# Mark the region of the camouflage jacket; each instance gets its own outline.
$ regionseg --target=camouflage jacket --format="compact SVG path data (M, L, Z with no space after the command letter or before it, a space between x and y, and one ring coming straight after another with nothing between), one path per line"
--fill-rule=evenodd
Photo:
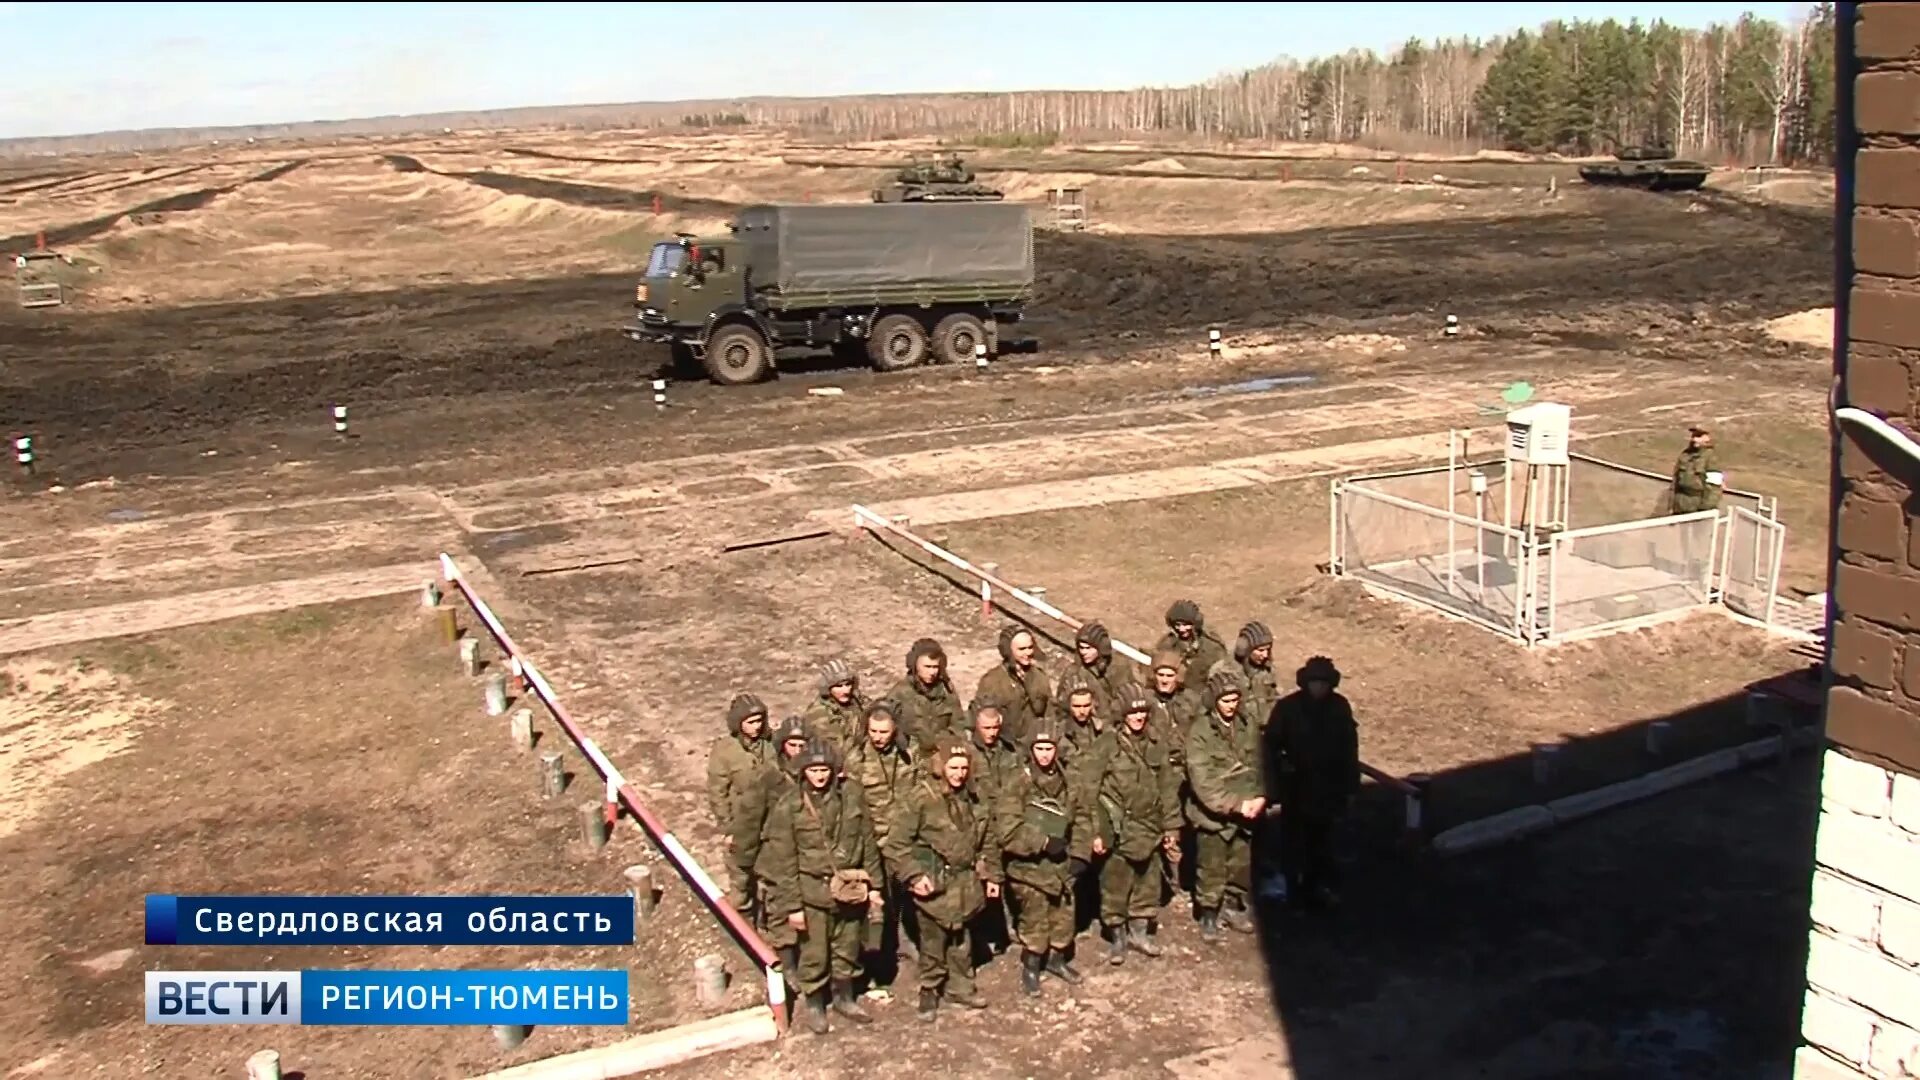
M1185 770L1191 797L1187 804L1187 819L1197 829L1210 832L1226 832L1249 827L1250 822L1233 814L1240 802L1265 795L1258 728L1238 716L1230 723L1211 711L1188 728L1185 749Z
M982 745L977 735L970 735L965 741L973 760L969 783L988 800L995 798L1006 776L1019 767L1020 755L1004 736L997 738L991 749Z
M1231 655L1219 639L1203 629L1197 632L1191 641L1184 641L1170 631L1164 634L1151 652L1157 653L1163 650L1177 651L1185 658L1183 685L1189 689L1204 686L1213 665L1224 660L1231 661Z
M825 694L816 697L802 715L809 732L826 739L844 754L850 753L856 740L865 740L865 716L868 703L856 692L848 704L842 705Z
M884 843L895 803L900 795L924 774L920 743L896 733L894 744L885 752L874 747L870 739L861 739L846 756L845 771L848 781L860 789L874 830L877 843Z
M915 878L926 874L936 887L932 896L914 898L920 913L945 929L957 931L985 907L984 882L1001 882L1003 874L999 840L993 835L991 806L977 794L970 783L954 793L944 781L923 775L897 798L881 849L888 869L902 885L910 887Z
M1690 447L1680 454L1674 469L1671 509L1676 515L1719 508L1723 487L1708 482L1707 474L1719 470L1713 448L1709 447L1697 448Z
M1120 724L1103 735L1097 755L1099 770L1094 782L1098 830L1109 850L1135 863L1148 859L1166 835L1178 833L1182 823L1180 791L1182 776L1171 760L1170 747L1147 730L1136 736Z
M828 883L836 870L865 871L876 890L882 888L883 879L877 844L859 789L835 780L823 794L810 791L803 783L790 786L771 806L764 831L759 870L767 885L767 912L770 919L781 919L804 908L835 909Z
M1258 728L1264 728L1274 704L1279 698L1277 681L1271 666L1257 666L1245 661L1234 661L1235 665L1246 687L1239 710L1240 714Z
M930 689L923 687L913 676L908 676L895 685L886 697L898 707L896 719L898 732L926 742L936 741L949 737L967 737L970 726L958 696L949 680L943 679Z
M1066 891L1072 883L1071 858L1091 859L1092 822L1087 801L1061 762L1045 772L1029 761L1003 776L995 807L997 832L1003 851L1006 878L1054 896ZM1051 839L1057 837L1066 844L1066 850L1055 856L1045 853Z
M1187 734L1194 722L1204 711L1196 695L1183 689L1171 695L1164 695L1150 688L1147 695L1154 706L1149 721L1149 731L1168 748L1175 768L1184 770Z
M735 856L742 861L738 864L760 874L760 856L768 814L776 801L800 782L799 774L790 761L779 760L776 753L776 764L762 775L761 782L746 792L744 808L744 839L736 840Z
M1036 663L1022 676L1017 676L1008 664L1001 664L983 675L977 685L974 700L995 702L1003 706L1005 716L1002 737L1022 746L1037 721L1046 716L1052 700L1051 689L1048 678Z
M747 869L752 865L751 853L757 845L760 822L757 812L757 793L768 774L778 774L774 760L776 752L771 742L764 737L747 744L733 734L715 739L710 750L707 772L707 792L710 816L732 841L735 864Z

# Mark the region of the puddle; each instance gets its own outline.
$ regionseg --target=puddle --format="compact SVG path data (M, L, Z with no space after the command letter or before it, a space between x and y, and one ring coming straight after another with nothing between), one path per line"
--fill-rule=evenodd
M1310 385L1318 381L1316 374L1296 373L1260 377L1231 383L1213 384L1183 388L1182 396L1193 397L1260 392L1283 388Z

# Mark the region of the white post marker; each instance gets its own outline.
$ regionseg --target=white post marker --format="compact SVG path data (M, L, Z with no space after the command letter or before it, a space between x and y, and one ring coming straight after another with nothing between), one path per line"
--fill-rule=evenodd
M1222 355L1223 345L1220 329L1210 328L1208 332L1210 356L1214 359L1220 359Z
M1446 337L1450 338L1457 337L1460 331L1460 327L1457 315L1451 314L1446 315L1446 324L1443 332Z
M269 1049L256 1052L246 1060L247 1080L282 1080L281 1060L279 1052Z
M485 686L485 707L488 716L499 716L506 713L508 703L507 699L506 676L504 672L494 672L487 680Z
M653 401L656 408L662 410L666 407L666 388L667 384L665 379L652 379Z
M986 371L989 365L987 347L983 341L975 344L974 356L976 369L980 371Z
M348 432L348 408L344 405L335 405L332 409L334 433L345 436Z
M15 439L14 444L16 459L19 467L30 474L34 471L34 456L32 436L20 436Z

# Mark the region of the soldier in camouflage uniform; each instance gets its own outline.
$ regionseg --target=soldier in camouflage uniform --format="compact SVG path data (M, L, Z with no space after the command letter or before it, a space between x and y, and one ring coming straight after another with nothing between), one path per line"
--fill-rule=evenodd
M775 748L766 730L767 708L753 693L740 693L730 702L726 715L728 734L713 741L706 774L710 815L726 835L728 894L735 908L752 919L756 912L757 887L752 874L753 857L758 847L757 795L768 774L776 773Z
M975 987L970 925L990 899L998 899L1003 875L999 842L992 829L992 808L968 782L973 758L966 744L954 738L940 741L926 758L929 773L897 797L882 849L884 861L913 896L921 928L919 1017L930 1023L941 1000L978 1010L987 1006Z
M1710 432L1704 427L1694 426L1689 429L1689 443L1676 460L1673 476L1670 508L1672 514L1685 514L1719 508L1725 479L1718 466Z
M1016 744L1024 742L1038 721L1047 716L1051 702L1051 690L1048 678L1036 663L1037 643L1032 632L1009 624L1000 631L997 644L1002 664L983 675L977 684L974 702L987 701L1001 705L1004 714L1005 737Z
M1247 903L1252 830L1265 808L1259 729L1238 714L1243 694L1238 675L1222 671L1209 680L1210 711L1188 729L1184 763L1191 797L1186 806L1187 819L1196 831L1195 901L1203 938L1209 943L1218 942L1221 923L1235 930L1251 933L1254 929Z
M830 988L833 1012L862 1025L873 1019L853 997L852 986L858 974L863 930L871 910L882 904L882 867L872 825L858 788L844 785L838 753L825 738L816 735L796 761L801 782L787 788L771 806L764 831L760 868L768 884L768 922L783 924L798 940L796 977L808 1026L816 1035L828 1032L827 1001Z
M891 701L881 701L867 709L866 736L855 744L844 765L848 782L861 790L882 856L895 805L902 793L924 773L920 743L898 732ZM875 988L884 994L897 976L900 956L914 956L912 914L901 880L901 868L887 863L883 920L868 923L864 947L871 957L867 967Z
M1154 652L1156 656L1163 650L1176 650L1184 661L1182 672L1185 687L1197 689L1205 685L1214 665L1229 656L1224 644L1205 628L1204 618L1198 605L1193 600L1181 599L1171 604L1164 619L1170 630L1157 642Z
M845 660L836 659L823 666L817 680L818 695L803 714L810 732L830 740L835 749L844 755L864 737L864 720L868 704L859 693L859 679Z
M1155 709L1149 726L1171 749L1176 767L1184 769L1184 750L1187 730L1205 709L1200 703L1198 693L1185 683L1183 658L1176 649L1157 649L1152 656L1152 685L1148 693Z
M747 793L746 816L751 820L752 850L745 855L764 894L765 873L761 865L765 825L772 806L781 796L800 783L799 763L811 739L804 722L798 715L789 715L774 728L773 741L776 748L774 767L762 775L762 783ZM763 935L769 944L782 952L785 970L790 973L797 971L796 937L784 922L769 919L764 922Z
M1288 882L1289 901L1297 907L1328 907L1337 903L1337 866L1333 846L1334 829L1348 811L1360 785L1357 728L1349 700L1337 692L1341 674L1329 657L1313 656L1296 673L1297 690L1279 701L1262 743L1270 787L1281 809L1281 860Z
M1087 803L1058 756L1062 738L1045 722L1029 738L1029 750L1024 761L1003 778L996 807L997 828L1004 851L1004 868L1013 902L1016 935L1022 947L1022 987L1028 995L1038 994L1041 971L1074 985L1082 979L1070 962L1076 927L1075 883L1094 853L1090 844L1094 834Z
M1078 768L1077 763L1092 753L1099 737L1107 726L1100 708L1100 692L1082 672L1071 671L1063 677L1059 690L1059 707L1054 712L1054 724L1065 741L1060 751L1070 768Z
M1135 682L1136 678L1130 663L1115 664L1111 635L1101 622L1090 622L1082 625L1075 636L1075 658L1070 658L1062 671L1062 684L1070 675L1079 674L1095 690L1097 713L1105 719L1116 719L1117 704L1116 695L1120 687Z
M993 701L976 698L970 708L972 719L966 745L973 760L970 783L989 807L994 805L1008 776L1019 768L1020 754L1004 735L1004 709ZM1004 951L1009 941L1007 910L1003 899L995 899L988 902L975 925L975 940L989 953L997 955Z
M1234 643L1233 656L1247 692L1241 706L1241 712L1250 723L1262 728L1266 725L1271 709L1279 697L1277 682L1271 666L1273 635L1266 625L1258 621L1251 621L1242 627Z
M907 675L885 696L896 705L895 717L903 733L929 744L951 737L966 738L968 723L959 697L947 672L948 658L939 642L929 637L914 642L906 656Z
M1102 734L1096 774L1091 783L1095 801L1092 812L1107 855L1100 867L1100 920L1109 937L1109 963L1121 964L1129 946L1152 958L1162 955L1151 932L1160 907L1159 856L1177 862L1180 856L1181 774L1170 758L1170 748L1150 727L1152 703L1144 688L1124 685L1121 699L1122 720Z

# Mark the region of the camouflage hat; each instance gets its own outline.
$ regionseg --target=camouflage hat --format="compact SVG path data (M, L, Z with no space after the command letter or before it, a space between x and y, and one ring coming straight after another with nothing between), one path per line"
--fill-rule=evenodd
M1034 725L1034 729L1026 738L1027 748L1030 752L1034 747L1041 744L1051 745L1058 749L1064 741L1064 737L1056 725L1045 718Z
M1076 647L1083 644L1092 646L1100 656L1107 656L1111 655L1111 635L1103 625L1097 621L1083 624L1076 635L1075 641Z
M913 674L918 662L922 657L931 656L939 659L944 670L947 658L943 648L937 640L930 638L921 638L914 642L907 653L906 666L909 675Z
M837 770L839 766L838 756L834 749L826 740L818 738L810 738L806 748L797 759L797 765L802 769L816 765L825 765Z
M1129 684L1119 689L1115 699L1122 703L1122 715L1138 712L1151 713L1152 701L1145 689L1137 684Z
M1059 700L1064 701L1077 693L1096 694L1092 681L1082 669L1072 668L1062 675L1057 690Z
M1266 625L1258 621L1251 621L1242 627L1235 641L1234 652L1235 659L1245 661L1256 648L1273 645L1273 635Z
M809 738L808 726L800 715L789 715L781 720L775 728L773 734L773 741L777 744L783 744L792 740L805 740Z
M1174 602L1167 611L1165 620L1169 628L1180 622L1190 623L1198 629L1202 624L1202 614L1196 602L1189 599L1181 599Z
M831 687L844 683L858 684L858 679L847 660L836 658L823 665L818 675L818 689L824 695Z
M1243 693L1242 681L1235 673L1224 671L1215 671L1208 680L1209 696L1211 701L1217 701L1229 695L1239 695Z
M764 721L768 713L767 707L758 697L750 692L743 692L736 695L729 704L726 715L726 719L730 729L737 733L742 723L746 720L757 715Z

